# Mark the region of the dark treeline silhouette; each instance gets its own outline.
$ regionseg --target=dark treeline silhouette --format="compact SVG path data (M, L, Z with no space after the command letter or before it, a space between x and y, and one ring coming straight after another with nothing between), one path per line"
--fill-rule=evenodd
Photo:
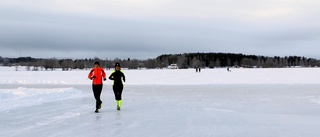
M102 67L109 69L113 68L115 62L119 62L123 68L134 69L138 69L145 68L149 69L160 68L167 68L171 64L177 64L180 69L191 68L196 68L207 67L211 68L222 67L234 67L257 68L274 68L293 67L297 66L306 67L320 67L320 60L315 59L296 56L278 57L280 56L271 57L251 55L238 54L228 53L185 53L183 54L165 54L153 59L140 60L136 59L116 59L112 60L96 58L82 59L62 59L52 58L48 59L27 57L11 58L4 58L0 56L0 65L5 66L27 66L26 69L35 71L42 70L52 70L60 68L65 71L75 69L90 69L95 61L99 61Z
M278 57L280 56L271 57L251 55L238 54L228 53L186 53L184 54L167 54L157 57L158 62L165 66L169 64L177 64L181 68L188 68L207 67L211 68L220 67L235 67L256 68L254 67L261 68L275 68L292 67L296 66L307 67L316 67L320 66L320 60L315 59L296 56Z
M114 68L114 63L119 62L123 68L135 69L144 68L159 68L159 66L156 59L139 60L135 59L116 59L112 60L95 58L83 59L62 59L52 58L48 59L38 58L27 57L11 58L2 58L0 55L0 66L26 66L27 71L32 70L32 71L47 70L54 70L60 68L62 68L62 70L66 71L74 69L88 69L92 68L95 61L99 61L102 68L103 67L109 69Z

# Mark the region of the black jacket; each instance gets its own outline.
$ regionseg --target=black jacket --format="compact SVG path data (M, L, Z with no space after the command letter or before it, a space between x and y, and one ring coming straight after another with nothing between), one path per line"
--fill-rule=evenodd
M109 79L114 81L114 85L123 85L122 80L125 82L126 81L124 73L120 70L121 71L118 71L114 70L111 74L109 78Z

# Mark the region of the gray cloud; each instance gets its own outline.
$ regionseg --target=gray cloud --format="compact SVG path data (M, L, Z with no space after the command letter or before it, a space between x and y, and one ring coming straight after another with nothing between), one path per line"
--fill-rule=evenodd
M320 17L318 17L320 2L291 0L289 4L287 0L259 1L248 0L239 2L234 0L221 1L215 0L188 1L178 0L150 1L142 0L137 1L123 0L121 2L112 0L108 1L93 0L89 2L81 0L76 3L69 1L31 1L14 2L6 1L0 1L0 56L17 57L22 50L22 56L45 57L62 57L85 58L91 57L112 58L152 58L164 53L203 52L229 52L268 55L272 56L299 55L319 58L320 30Z

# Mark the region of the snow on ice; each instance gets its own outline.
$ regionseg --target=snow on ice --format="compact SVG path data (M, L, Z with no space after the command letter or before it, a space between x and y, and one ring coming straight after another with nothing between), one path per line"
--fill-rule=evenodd
M0 137L93 137L214 137L317 137L320 133L320 68L252 69L233 69L231 73L224 69L205 69L200 73L195 73L194 69L184 70L124 70L127 78L123 95L123 107L121 112L117 112L111 85L111 81L105 82L102 95L103 107L100 114L94 114L95 102L91 89L91 81L86 78L88 71L26 71L22 68L17 72L15 68L1 67L0 72Z
M124 70L127 76L131 78L127 81L126 85L198 85L221 84L320 84L320 68L281 68L279 69L232 69L232 72L227 72L227 69L203 69L201 73L195 73L195 69L181 70ZM20 68L21 71L15 71L14 67L9 68L0 68L0 84L73 84L71 85L79 84L87 84L91 82L86 78L88 71L27 71L23 68ZM106 70L107 74L111 74L111 70Z

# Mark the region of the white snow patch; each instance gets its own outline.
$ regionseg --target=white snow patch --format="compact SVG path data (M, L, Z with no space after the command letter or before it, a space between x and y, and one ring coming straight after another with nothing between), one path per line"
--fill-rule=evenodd
M288 68L254 69L233 69L231 73L222 68L220 69L204 69L199 73L195 73L195 69L177 70L162 69L144 70L123 70L127 78L126 85L200 85L223 84L320 84L320 68ZM87 77L89 70L79 71L18 71L3 69L0 68L0 84L73 84L90 84L91 82ZM113 82L108 80L104 83L110 86ZM112 70L106 70L107 75L110 75Z
M29 88L19 87L21 88L13 89L0 89L0 110L13 109L19 107L23 107L36 105L50 102L54 101L67 99L69 98L80 97L82 92L78 90L73 88L55 88L51 89L37 88Z

